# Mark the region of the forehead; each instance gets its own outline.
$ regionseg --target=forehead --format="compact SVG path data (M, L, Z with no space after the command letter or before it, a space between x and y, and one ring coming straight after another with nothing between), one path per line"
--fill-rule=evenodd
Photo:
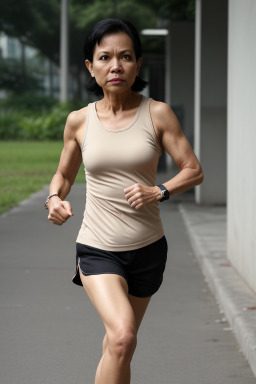
M94 53L95 51L95 53L102 50L106 50L107 51L115 49L120 49L124 50L125 49L129 49L134 51L133 42L129 35L123 32L119 32L119 33L108 34L104 35L100 42L100 44L96 44L95 47Z

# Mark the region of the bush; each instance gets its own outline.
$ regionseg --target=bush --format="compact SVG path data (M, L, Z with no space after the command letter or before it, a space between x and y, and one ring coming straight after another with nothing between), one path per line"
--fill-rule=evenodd
M23 139L24 137L24 133L22 129L19 125L19 122L21 118L22 118L20 113L12 111L1 111L0 118L0 139L4 140L11 139Z
M26 92L22 93L16 93L10 94L7 98L0 100L0 108L9 110L9 109L17 111L22 111L26 110L31 111L39 111L48 110L52 108L52 106L57 104L59 102L55 98L48 96L40 95L33 92Z
M63 105L47 97L36 96L33 102L31 94L27 94L22 98L19 96L14 96L0 102L1 111L0 124L0 140L6 140L13 139L18 140L22 139L43 140L58 140L62 139L66 120L69 113L73 110L83 107L86 103L79 101L68 102Z

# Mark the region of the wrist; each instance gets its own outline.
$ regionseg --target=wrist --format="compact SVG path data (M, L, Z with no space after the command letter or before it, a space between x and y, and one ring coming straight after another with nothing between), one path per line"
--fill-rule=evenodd
M162 194L161 190L157 184L154 188L154 190L156 201L160 201L162 198L163 197Z
M161 199L159 201L161 202L169 199L170 194L167 188L162 184L156 186L159 188L161 195Z
M47 198L44 204L46 209L49 210L52 204L57 201L61 200L57 193L52 193L54 194L50 194Z

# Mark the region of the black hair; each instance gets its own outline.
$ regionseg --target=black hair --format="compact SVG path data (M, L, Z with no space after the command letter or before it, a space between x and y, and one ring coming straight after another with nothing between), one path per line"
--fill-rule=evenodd
M92 63L93 59L93 54L96 44L100 44L103 37L108 34L115 33L123 32L127 34L132 40L135 54L137 62L142 56L142 48L140 38L138 33L135 27L129 21L118 19L109 19L111 18L102 20L95 24L86 37L84 45L84 58ZM86 85L87 90L93 92L97 95L102 96L103 92L102 88L96 82L95 78L91 77ZM138 76L137 76L133 85L132 86L132 90L136 92L142 91L146 86L147 82L143 80Z

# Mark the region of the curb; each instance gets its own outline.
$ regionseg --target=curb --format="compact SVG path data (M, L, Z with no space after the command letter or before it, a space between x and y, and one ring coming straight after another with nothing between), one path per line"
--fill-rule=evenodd
M186 227L193 249L206 280L210 288L216 299L222 313L224 313L228 321L244 355L248 362L255 376L256 376L256 311L249 308L256 308L256 295L244 281L232 266L227 258L226 243L226 207L202 206L191 204L179 204L178 206Z

